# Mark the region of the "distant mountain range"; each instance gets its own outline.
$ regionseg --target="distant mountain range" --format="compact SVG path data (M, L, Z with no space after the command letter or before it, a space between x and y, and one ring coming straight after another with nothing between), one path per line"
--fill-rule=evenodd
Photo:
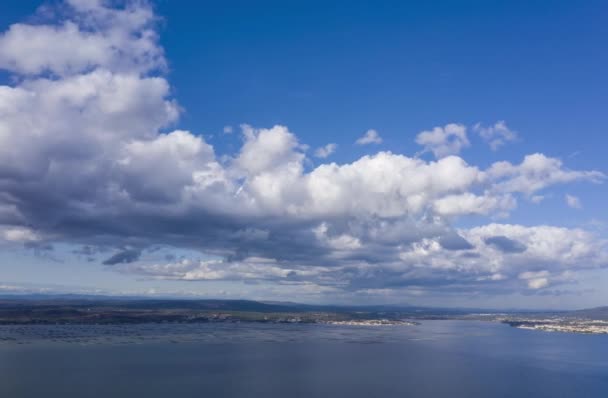
M603 307L598 307L573 311L568 312L576 316L592 319L603 319L608 320L608 306L601 306Z
M0 296L0 308L17 305L21 302L28 305L60 305L96 307L108 306L120 308L141 309L182 309L215 311L286 312L321 312L350 313L354 312L393 313L397 312L408 315L445 316L458 316L470 314L492 313L525 314L558 314L585 318L602 319L608 319L608 306L570 311L562 311L503 309L434 307L407 305L339 305L305 304L292 302L270 301L259 301L239 299L207 299L185 298L154 298L143 296L117 296L74 294L5 294Z

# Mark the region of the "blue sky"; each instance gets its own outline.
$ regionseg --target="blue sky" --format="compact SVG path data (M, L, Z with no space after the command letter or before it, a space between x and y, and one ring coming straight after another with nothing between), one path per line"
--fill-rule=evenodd
M382 149L412 154L419 150L413 138L419 131L453 122L471 124L504 120L520 133L520 142L494 153L477 144L463 152L466 159L485 166L497 160L519 160L527 153L540 152L567 160L569 168L601 168L604 150L598 143L604 141L606 116L601 112L608 101L606 66L608 61L604 40L608 35L605 19L608 7L601 2L527 2L443 1L431 4L423 2L386 2L380 6L374 2L336 2L329 6L320 1L297 5L281 2L208 4L194 1L190 9L160 2L157 11L166 18L161 39L172 67L171 81L186 111L181 122L191 130L216 136L226 124L248 123L257 126L285 124L313 147L324 145L329 137L340 146L332 161L349 162L370 151L352 146L355 137L371 127L381 132L384 142ZM601 214L606 191L593 186L584 202L590 217ZM546 207L522 214L517 222L540 222L554 216L563 201L536 220L530 220ZM229 152L239 148L239 136L232 141L220 138L213 146Z
M402 303L510 307L579 307L605 304L608 257L605 200L607 196L605 150L608 55L605 50L607 5L601 1L509 2L468 1L418 2L191 2L115 3L75 0L64 2L22 1L0 7L0 167L0 287L8 292L59 291L205 296L349 303ZM355 143L372 129L378 142ZM327 144L333 144L324 158L314 155Z

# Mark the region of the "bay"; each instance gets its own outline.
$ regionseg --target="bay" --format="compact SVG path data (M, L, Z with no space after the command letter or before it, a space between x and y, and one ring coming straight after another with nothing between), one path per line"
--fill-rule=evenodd
M13 336L0 345L0 397L268 397L604 397L608 396L608 335L590 335L541 332L514 328L490 321L422 321L418 326L390 326L372 327L288 324L209 324L185 325L58 326L0 327L0 336Z

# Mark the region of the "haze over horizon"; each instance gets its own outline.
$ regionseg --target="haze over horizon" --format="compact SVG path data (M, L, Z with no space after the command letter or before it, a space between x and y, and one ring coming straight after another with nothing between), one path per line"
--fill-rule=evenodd
M608 305L607 171L605 153L608 55L605 50L607 4L599 1L553 3L549 6L522 2L442 1L432 6L420 3L339 2L329 7L322 2L235 4L84 0L28 1L0 5L0 293L64 293L231 298L335 304L399 304L509 308L578 308Z

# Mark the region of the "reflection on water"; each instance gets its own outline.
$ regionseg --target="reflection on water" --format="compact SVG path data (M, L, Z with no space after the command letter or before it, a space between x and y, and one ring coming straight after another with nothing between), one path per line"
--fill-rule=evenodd
M368 397L376 396L421 397L603 397L608 396L608 336L547 333L517 329L501 324L470 321L426 321L416 326L393 326L371 327L287 324L249 324L243 323L79 326L0 326L0 397L129 397L133 396L164 397L171 395L182 397Z

